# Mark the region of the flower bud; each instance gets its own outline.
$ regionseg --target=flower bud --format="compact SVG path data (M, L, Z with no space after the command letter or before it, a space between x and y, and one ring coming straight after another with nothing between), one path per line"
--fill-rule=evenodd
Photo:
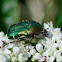
M21 51L19 47L14 47L13 50L14 55L16 55L17 56L20 52Z

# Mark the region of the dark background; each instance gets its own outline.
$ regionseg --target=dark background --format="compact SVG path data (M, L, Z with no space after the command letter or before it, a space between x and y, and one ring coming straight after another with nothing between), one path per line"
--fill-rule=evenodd
M47 22L52 21L54 25L54 27L58 27L62 28L62 0L0 0L0 31L2 31L6 33L7 33L7 31L10 25L11 26L13 24L20 22L22 20L32 20L37 21L42 24L45 22Z

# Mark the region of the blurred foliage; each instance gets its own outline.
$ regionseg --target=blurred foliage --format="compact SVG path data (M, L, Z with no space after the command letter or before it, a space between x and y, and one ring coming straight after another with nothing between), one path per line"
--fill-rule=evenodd
M45 21L46 23L46 17L51 8L54 4L52 1L51 3L49 3L45 11L44 17L42 21L41 22L42 26L44 23Z
M55 0L57 8L57 12L54 22L54 26L57 27L61 27L62 29L62 0Z
M5 32L6 32L6 26L4 22L4 16L2 10L2 5L3 1L1 0L0 1L0 32L1 30Z
M50 5L49 3L46 9L44 17L41 24L45 24L43 23L46 22L46 18L48 14L49 13L51 8L52 8L52 6L56 5L56 9L55 10L56 14L54 20L52 20L54 24L54 27L58 27L62 28L62 0L54 0L54 2L50 2ZM53 15L51 16L54 16L54 12Z
M20 10L19 7L18 0L1 0L0 5L1 10L0 13L0 31L5 31L3 32L7 33L7 31L10 25L17 23L19 20L19 14Z
M5 33L7 33L7 31L10 25L17 23L17 22L19 22L20 20L22 20L22 19L28 19L29 20L30 19L30 20L34 20L30 16L31 13L29 12L29 10L26 9L30 9L27 7L27 3L26 2L27 2L27 0L0 0L0 31L4 31ZM56 14L54 18L53 23L54 23L54 27L61 27L62 28L62 0L54 0L53 2L50 1L50 2L45 9L47 9L45 10L45 13L41 24L43 24L46 21L46 18L48 15L49 12L50 12L50 9L52 8L52 6L56 5L56 10L55 10L56 11ZM53 16L55 14L53 13L53 15L50 16ZM28 18L26 18L26 15ZM26 10L23 9L25 8ZM25 6L23 7L23 5ZM31 16L33 16L32 14ZM23 11L25 11L23 12ZM42 0L41 0L42 1ZM21 7L22 6L22 7ZM26 8L25 7L26 7ZM29 13L30 13L30 14Z

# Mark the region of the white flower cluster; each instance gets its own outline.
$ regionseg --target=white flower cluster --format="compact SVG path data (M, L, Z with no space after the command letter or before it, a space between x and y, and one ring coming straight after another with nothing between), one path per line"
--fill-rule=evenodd
M46 30L47 30L49 35L47 35L49 36L42 39L37 42L36 46L34 46L27 44L21 43L24 41L9 43L13 41L10 39L9 40L6 34L5 36L3 32L0 32L0 62L25 62L29 60L29 61L34 62L36 61L41 62L55 62L53 61L58 62L62 62L62 34L60 30L60 28L54 28L52 22L48 23L46 24L45 22L44 27Z

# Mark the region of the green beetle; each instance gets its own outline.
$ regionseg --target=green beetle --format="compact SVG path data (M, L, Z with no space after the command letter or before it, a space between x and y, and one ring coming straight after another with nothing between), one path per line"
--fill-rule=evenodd
M32 38L38 38L43 36L41 35L46 36L48 35L46 30L37 22L28 20L23 21L25 20L22 21L16 24L14 24L11 26L10 27L7 34L9 38L9 39L13 39L22 40L29 41L27 40L31 41Z

